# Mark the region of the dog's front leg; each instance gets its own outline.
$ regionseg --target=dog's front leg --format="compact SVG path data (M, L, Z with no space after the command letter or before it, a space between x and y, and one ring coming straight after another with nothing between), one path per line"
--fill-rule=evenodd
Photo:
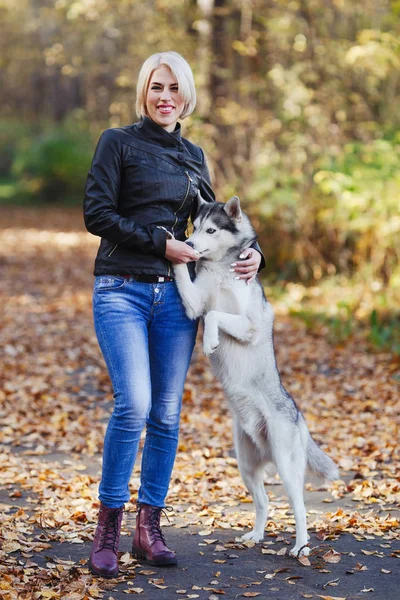
M187 316L191 319L195 319L203 315L205 303L202 297L200 290L196 284L191 281L187 266L186 264L174 264L173 267L177 286L184 305Z
M205 316L204 325L204 331L203 342L204 352L207 356L213 353L217 348L219 344L219 330L223 331L240 342L245 343L251 342L255 333L254 327L251 322L247 317L240 315L235 315L219 311L212 310Z

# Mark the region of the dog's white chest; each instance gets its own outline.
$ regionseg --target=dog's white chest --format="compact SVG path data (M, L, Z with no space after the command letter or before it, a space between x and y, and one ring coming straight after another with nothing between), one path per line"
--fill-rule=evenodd
M211 309L232 314L243 314L246 312L249 300L248 288L243 281L238 280L228 281L223 280L218 282L214 280L215 290Z

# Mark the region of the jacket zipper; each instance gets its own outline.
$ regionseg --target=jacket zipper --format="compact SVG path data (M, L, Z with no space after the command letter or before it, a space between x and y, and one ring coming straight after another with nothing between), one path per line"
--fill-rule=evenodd
M120 244L115 244L114 246L108 255L108 257L112 257L111 256L114 252L118 246Z
M188 172L189 171L185 171L185 174L188 178L188 183L186 191L185 196L181 204L174 214L175 218L175 220L171 230L172 235L174 235L174 229L176 225L178 220L177 213L181 210L185 203L187 199L190 189L190 185L193 180L191 178ZM171 274L171 267L169 262L168 267L168 276L172 275Z
M188 183L184 199L178 209L174 212L175 219L174 223L172 227L172 233L174 236L174 228L176 225L178 220L177 213L181 210L185 203L187 199L190 189L190 184L192 180L188 172L186 171L185 170L185 174L188 178ZM114 246L108 255L108 257L112 257L111 256L114 252L118 246L120 244L115 244ZM171 268L169 263L168 268L168 275L170 276L171 272Z
M181 210L185 203L189 193L190 189L190 184L192 180L188 172L189 171L185 171L185 174L188 178L188 184L185 196L181 204L178 209L174 212L175 219L174 223L172 227L172 233L174 236L174 229L176 225L178 220L177 213Z

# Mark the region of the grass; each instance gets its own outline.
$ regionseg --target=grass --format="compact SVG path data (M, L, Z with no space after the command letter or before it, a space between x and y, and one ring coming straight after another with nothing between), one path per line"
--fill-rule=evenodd
M369 280L360 274L351 278L336 276L321 281L316 285L306 286L300 283L284 283L264 284L266 295L270 298L275 310L279 314L286 314L301 320L306 326L307 330L319 335L325 335L332 344L340 344L351 338L356 338L367 344L371 350L387 351L400 356L400 286L384 287L379 281Z

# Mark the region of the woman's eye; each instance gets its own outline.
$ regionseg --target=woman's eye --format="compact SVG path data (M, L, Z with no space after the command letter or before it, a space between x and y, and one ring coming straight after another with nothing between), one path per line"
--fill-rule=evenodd
M216 229L210 228L209 227L206 231L206 233L211 234L215 233Z

